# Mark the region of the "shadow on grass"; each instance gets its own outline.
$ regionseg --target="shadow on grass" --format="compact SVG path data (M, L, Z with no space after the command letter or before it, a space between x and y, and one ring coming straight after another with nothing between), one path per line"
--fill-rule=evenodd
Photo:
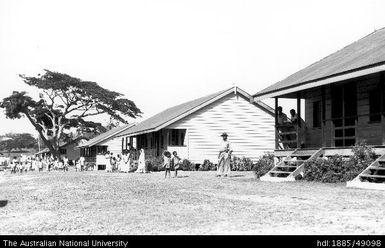
M8 200L0 200L0 207L4 207L8 204Z
M186 178L190 176L185 175L183 176L178 176L175 178Z

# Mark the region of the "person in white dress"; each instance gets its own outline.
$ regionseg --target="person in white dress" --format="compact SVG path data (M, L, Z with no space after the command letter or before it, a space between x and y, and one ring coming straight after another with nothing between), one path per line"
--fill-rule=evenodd
M121 154L117 154L116 159L116 171L119 172L123 171L122 165L123 166Z
M83 156L82 155L79 159L80 168L81 172L83 170L85 170L85 157Z
M218 161L217 176L221 176L223 175L226 176L224 177L229 176L231 170L230 165L232 150L230 142L227 139L228 136L226 132L221 135L223 139L219 152L218 159Z
M130 165L131 161L130 156L128 152L125 152L123 155L123 163L122 168L123 166L123 172L128 173L130 170Z
M66 156L64 156L63 161L63 167L64 171L68 171L69 163L68 157Z
M138 167L136 171L138 173L144 173L146 172L145 159L145 153L143 148L142 150L141 148L140 153L138 161Z

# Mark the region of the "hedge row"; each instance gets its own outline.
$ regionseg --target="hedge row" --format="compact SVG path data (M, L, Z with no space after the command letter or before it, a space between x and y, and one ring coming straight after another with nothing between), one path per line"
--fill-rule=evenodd
M305 163L304 170L304 175L303 179L307 181L313 181L333 183L341 182L345 182L349 181L353 179L372 163L376 158L374 151L363 142L358 144L352 148L353 156L346 158L338 155L328 158L319 158L313 161Z
M373 162L376 158L374 151L363 142L361 142L352 148L353 156L346 158L338 155L328 158L319 158L313 161L305 163L303 180L333 183L338 182L346 182L353 179ZM261 177L274 167L274 157L273 153L266 153L253 163L249 158L234 157L231 161L231 170L236 171L254 171L257 178ZM182 165L182 169L186 171L200 170L201 171L209 171L216 170L216 164L208 160L204 160L198 169L195 164L185 158ZM163 170L163 157L155 157L146 160L147 171L159 171Z

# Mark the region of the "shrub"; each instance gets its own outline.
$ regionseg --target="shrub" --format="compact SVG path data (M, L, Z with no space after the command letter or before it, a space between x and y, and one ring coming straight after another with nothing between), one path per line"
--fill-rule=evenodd
M251 171L253 168L253 161L252 163L251 159L244 157L241 158L234 156L231 162L231 167L233 171Z
M203 162L203 164L199 167L199 171L209 171L216 170L216 166L211 161L207 159L206 158Z
M182 163L181 168L183 171L194 171L195 169L195 164L191 162L191 161L187 159L183 159Z
M304 179L308 181L332 182L336 182L342 179L343 175L342 171L344 163L343 157L339 155L332 156L328 159L324 158L317 158L316 160L305 163L304 168Z
M353 179L357 176L375 160L376 156L372 149L367 146L365 142L359 142L356 146L352 148L353 156L345 160L342 156L336 155L329 158L319 158L313 161L305 163L304 170L304 179L308 181L315 181L333 183L341 182L345 182L349 181Z
M360 163L369 165L371 163L376 159L376 155L372 148L367 146L366 141L364 140L357 143L356 142L356 146L352 148L353 156L351 159L355 161L356 163Z
M274 154L272 153L266 153L260 157L255 164L254 163L253 169L255 172L257 178L259 178L264 175L270 170L274 167Z
M163 157L161 156L157 156L159 157L151 157L147 159L146 159L145 163L146 165L146 170L149 171L160 171L164 170L163 165Z

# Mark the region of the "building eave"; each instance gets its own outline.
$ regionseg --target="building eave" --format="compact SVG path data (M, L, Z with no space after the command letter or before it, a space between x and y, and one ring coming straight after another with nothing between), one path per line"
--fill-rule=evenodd
M327 77L310 81L297 84L294 86L284 87L273 91L267 92L258 93L253 95L255 102L263 99L277 97L286 95L292 93L308 89L321 86L346 80L379 72L385 71L385 62L379 63L381 64L372 65L336 75L334 75Z

